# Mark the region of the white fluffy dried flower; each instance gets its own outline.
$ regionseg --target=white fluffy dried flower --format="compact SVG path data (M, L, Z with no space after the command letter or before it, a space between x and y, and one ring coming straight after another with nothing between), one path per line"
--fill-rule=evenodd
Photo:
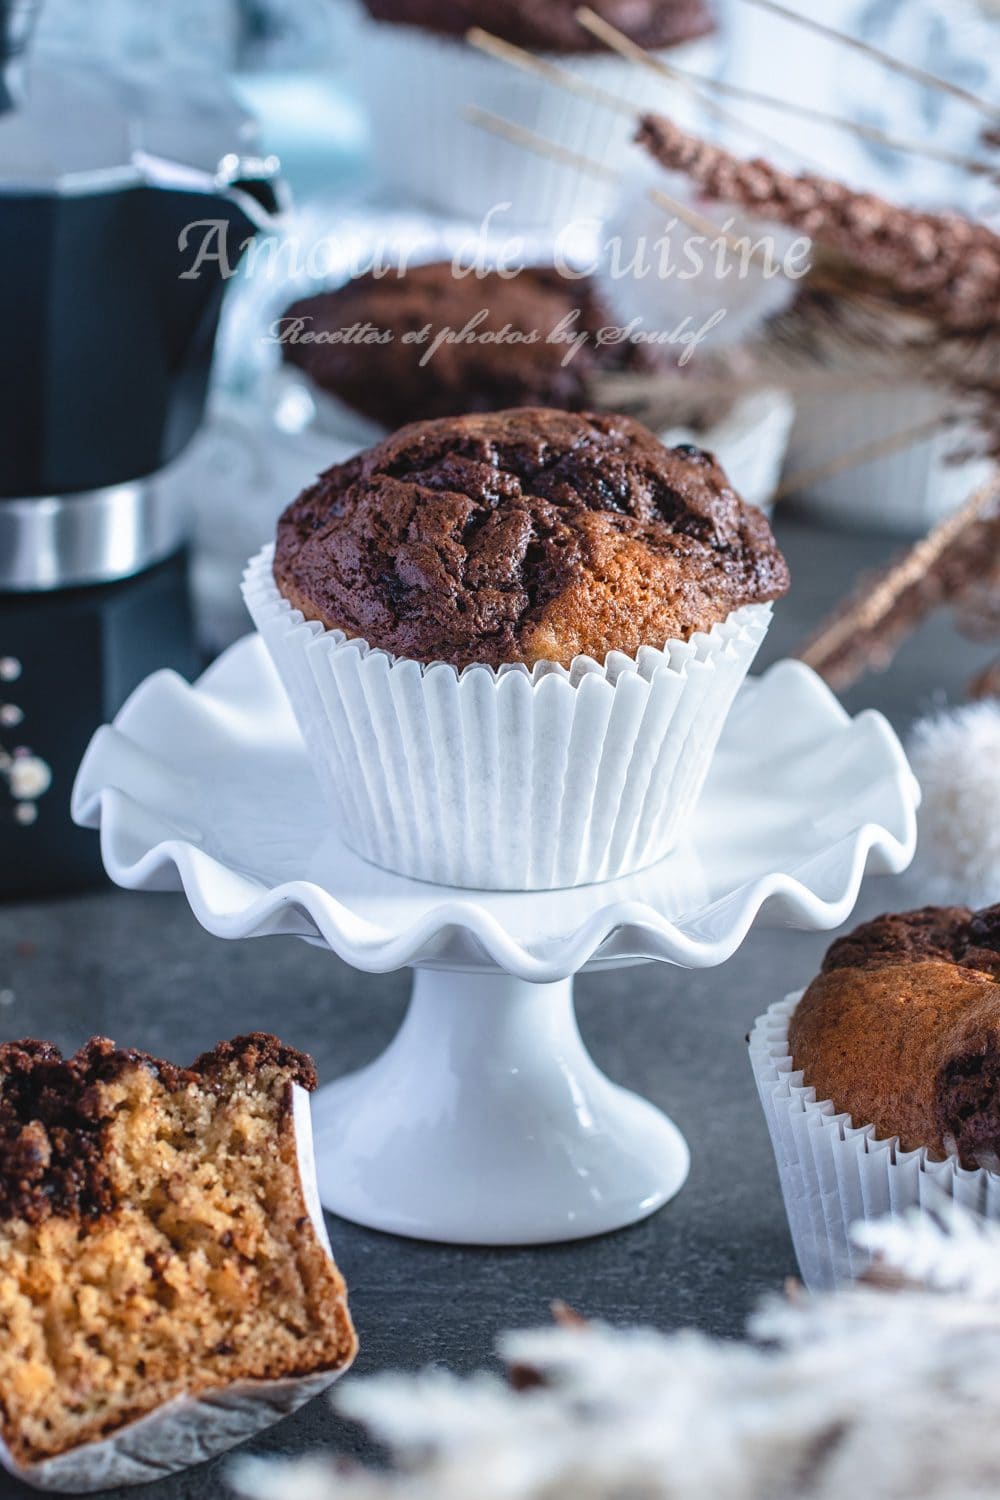
M395 1471L342 1473L315 1459L292 1464L245 1459L233 1470L236 1489L251 1500L659 1500L994 1500L1000 1488L1000 1231L949 1209L947 1219L920 1218L869 1227L865 1236L899 1289L861 1286L816 1298L771 1299L752 1325L756 1343L730 1344L690 1332L667 1336L648 1330L617 1331L598 1324L507 1335L501 1351L511 1365L532 1374L532 1387L520 1393L492 1375L461 1380L442 1372L354 1381L336 1397L338 1410L363 1422L394 1453Z
M919 817L918 855L914 870L928 901L977 907L991 905L1000 898L1000 701L988 700L924 718L915 725L907 745L911 763L924 795Z

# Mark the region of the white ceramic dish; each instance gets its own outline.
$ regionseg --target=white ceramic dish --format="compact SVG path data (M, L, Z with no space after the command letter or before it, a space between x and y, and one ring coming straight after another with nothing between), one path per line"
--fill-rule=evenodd
M374 1227L461 1243L527 1243L578 1237L625 1225L656 1209L679 1189L688 1170L687 1148L665 1115L603 1078L584 1050L573 1019L570 977L580 969L656 959L696 968L718 964L733 955L755 920L810 929L838 927L853 909L864 872L900 872L913 857L918 792L900 745L883 717L870 712L851 720L818 678L798 663L783 663L747 683L736 700L688 834L674 855L636 876L571 890L529 894L449 889L387 874L352 854L312 816L320 795L290 709L259 637L234 645L193 688L171 673L156 673L93 740L78 775L73 802L76 821L101 830L103 856L111 878L130 889L183 890L201 924L223 938L294 933L327 946L360 970L420 967L413 1004L396 1042L369 1069L324 1088L313 1103L321 1195L325 1206Z
M387 871L448 886L520 891L558 889L612 880L654 865L677 846L699 796L727 715L771 622L771 605L746 605L706 631L630 655L611 651L603 662L577 655L566 669L552 662L492 669L472 664L460 673L443 661L424 668L308 620L284 598L273 579L274 547L270 544L248 563L243 595L293 707L328 807L328 820L352 851Z

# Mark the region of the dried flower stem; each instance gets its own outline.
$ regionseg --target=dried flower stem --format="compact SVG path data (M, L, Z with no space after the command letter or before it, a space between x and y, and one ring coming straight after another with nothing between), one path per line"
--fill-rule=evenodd
M921 582L968 527L977 520L1000 491L1000 475L994 473L988 481L978 488L960 509L940 522L892 567L875 587L822 631L802 654L802 660L824 676L844 647L871 634L883 623L906 592Z
M728 82L695 74L645 50L586 5L576 11L576 18L584 29L618 55L683 86L694 93L720 119L735 126L744 133L750 132L770 147L785 151L793 148L801 160L808 160L792 143L772 136L719 106L712 96L721 95L805 118L897 151L947 163L977 175L990 175L997 170L993 164L926 143L898 139L877 128L825 111Z
M565 90L586 98L615 112L634 119L636 112L634 105L573 72L491 33L480 27L473 27L466 34L466 41L476 49L522 71L531 73Z
M969 686L968 694L970 698L976 701L982 701L994 697L1000 699L1000 658L975 677Z
M464 118L488 131L538 155L607 181L618 182L619 176L616 170L548 139L514 122L474 105L468 105L463 111ZM721 239L735 254L743 254L746 247L740 240L721 230L719 226L658 188L649 190L649 198L700 234L713 239ZM752 260L762 259L757 247L752 247L747 259Z
M864 464L908 449L944 428L951 419L943 413L902 431L875 440L842 453L824 463L794 472L782 481L772 498L777 501Z
M898 138L879 128L802 103L769 94L724 80L697 75L697 81L711 92L815 122L898 152L941 162L976 175L995 175L998 169L996 164L924 142ZM673 68L676 74L689 80L696 77L690 71Z
M576 11L576 18L583 28L622 58L684 88L718 119L736 129L744 136L751 135L768 147L784 153L790 150L801 160L806 160L788 140L782 140L752 125L733 112L720 105L706 85L707 81L652 54L635 43L628 35L612 25L586 5Z
M522 126L475 105L466 105L462 112L464 118L491 133L538 155L607 181L618 181L618 175L614 169L552 141Z

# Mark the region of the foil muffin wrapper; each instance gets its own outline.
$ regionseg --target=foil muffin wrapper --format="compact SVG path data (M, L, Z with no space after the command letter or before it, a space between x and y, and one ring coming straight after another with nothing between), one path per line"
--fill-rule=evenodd
M6 1445L0 1442L0 1464L9 1473L33 1488L60 1493L89 1493L150 1482L211 1459L273 1425L325 1391L350 1367L345 1365L333 1370L322 1370L307 1375L271 1380L242 1380L189 1395L181 1395L97 1441L79 1445L62 1454L30 1464L16 1462ZM317 1237L333 1258L317 1187L309 1095L299 1084L293 1084L293 1112L300 1180L307 1210Z
M391 655L305 619L283 597L272 579L274 549L270 544L251 561L244 577L244 599L283 682L340 836L357 854L382 868L419 879L464 888L525 890L561 888L610 879L650 866L668 853L677 841L698 798L728 712L770 623L771 605L747 605L707 632L659 648L643 647L635 657L612 652L603 664L578 656L567 669L555 664L468 667L460 673L443 661L426 666Z
M802 1071L795 1070L788 1043L789 1023L803 992L798 992L773 1005L757 1019L749 1040L750 1060L772 1142L791 1233L803 1281L810 1291L825 1291L856 1278L870 1265L870 1254L852 1236L852 1226L890 1217L898 1217L913 1209L933 1209L948 1199L989 1219L1000 1220L1000 1174L981 1169L964 1169L955 1158L934 1160L925 1149L902 1151L896 1138L878 1139L874 1125L857 1123L804 1084Z
M503 204L502 224L561 226L602 217L616 200L623 175L644 156L633 142L637 114L655 108L693 125L699 112L690 90L612 54L539 55L542 60L623 102L623 111L487 56L461 41L414 26L373 21L363 12L356 19L355 49L366 60L357 78L370 129L374 168L381 185L450 213L479 221ZM467 105L495 114L596 165L596 173L539 154L491 133L463 115ZM671 64L701 74L713 73L719 48L711 35L652 54Z

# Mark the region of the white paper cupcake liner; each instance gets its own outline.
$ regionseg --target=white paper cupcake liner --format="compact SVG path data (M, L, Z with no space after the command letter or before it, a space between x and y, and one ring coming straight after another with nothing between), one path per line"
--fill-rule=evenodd
M86 1493L146 1483L207 1460L226 1451L287 1416L328 1389L347 1368L275 1380L243 1380L192 1395L178 1397L102 1439L76 1447L63 1454L31 1464L18 1463L5 1445L0 1441L0 1465L18 1479L36 1489L64 1493ZM317 1187L309 1094L297 1084L293 1086L293 1110L300 1181L308 1213L320 1241L332 1256Z
M361 20L356 43L365 57L359 80L370 127L375 169L384 186L448 212L481 219L499 204L510 203L506 223L561 226L602 216L615 200L619 181L642 154L632 140L638 113L656 108L692 124L692 94L680 86L611 54L546 55L542 58L630 105L626 114L483 54L463 42L412 26ZM492 134L464 118L463 111L469 104L496 114L611 171L610 179L544 157ZM711 36L665 50L663 59L697 73L712 73L716 59L717 42Z
M273 545L253 558L244 577L244 600L279 672L342 838L357 854L382 868L440 884L485 889L550 889L607 880L651 865L673 848L698 797L729 709L770 623L770 605L746 605L707 633L628 656L613 652L603 664L578 656L567 670L557 665L466 668L461 674L445 662L423 667L307 621L282 597L272 578Z
M826 1290L860 1275L870 1263L870 1254L852 1238L852 1225L901 1215L914 1208L931 1209L949 1199L987 1218L1000 1219L1000 1173L962 1168L953 1158L935 1162L925 1150L901 1151L897 1139L877 1139L874 1125L856 1125L848 1114L837 1113L831 1101L817 1100L815 1090L804 1085L802 1072L795 1070L788 1046L789 1022L802 994L798 992L771 1006L756 1022L749 1040L749 1057L772 1141L794 1246L804 1284L812 1291Z
M947 427L903 449L851 467L809 485L799 498L803 509L836 523L909 536L922 535L945 516L957 510L989 475L990 463L986 457L962 457L981 451L982 436L971 422ZM848 453L914 429L954 407L954 401L947 393L928 385L887 383L877 387L860 382L857 388L796 394L796 417L788 447L787 474L806 473Z

